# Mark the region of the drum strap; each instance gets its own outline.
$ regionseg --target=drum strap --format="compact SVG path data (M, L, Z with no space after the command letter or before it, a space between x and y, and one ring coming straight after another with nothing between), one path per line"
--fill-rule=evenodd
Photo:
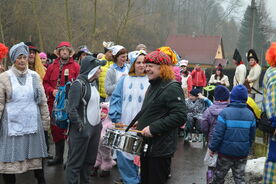
M163 91L167 88L172 84L174 83L178 83L178 82L174 80L172 81L171 81L163 87L161 88L160 89L156 94L154 98L153 98L154 100L141 110L138 113L131 122L126 129L125 132L127 132L135 123L145 112L148 108L149 110L149 107L153 104Z

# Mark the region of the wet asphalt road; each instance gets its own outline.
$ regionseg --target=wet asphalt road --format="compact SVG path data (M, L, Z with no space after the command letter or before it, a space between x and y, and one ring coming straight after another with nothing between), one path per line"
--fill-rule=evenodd
M178 148L172 161L172 178L168 182L168 184L202 184L206 183L205 180L206 167L203 164L203 160L206 152L206 148L200 143L191 143L187 145L183 145L183 139L179 138L178 143ZM45 177L48 184L64 184L64 174L62 166L57 166L51 167L45 166ZM119 176L116 166L112 171L111 176L107 177L108 178L92 177L91 184L113 184L113 180L118 178ZM36 184L32 170L28 172L23 174L17 175L17 184ZM0 179L0 184L3 184L2 177Z

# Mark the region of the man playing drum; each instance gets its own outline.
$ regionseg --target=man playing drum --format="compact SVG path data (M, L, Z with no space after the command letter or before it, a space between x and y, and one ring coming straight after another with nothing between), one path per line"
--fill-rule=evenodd
M177 129L187 120L184 94L180 84L173 81L174 77L174 73L171 66L172 62L170 58L167 55L160 51L155 51L146 55L145 59L146 67L146 71L150 84L146 94L138 120L136 124L138 130L142 130L144 138L145 144L148 144L148 150L141 155L141 184L154 184L156 183L161 184L165 183L170 173L170 165L172 156L176 150L177 138Z

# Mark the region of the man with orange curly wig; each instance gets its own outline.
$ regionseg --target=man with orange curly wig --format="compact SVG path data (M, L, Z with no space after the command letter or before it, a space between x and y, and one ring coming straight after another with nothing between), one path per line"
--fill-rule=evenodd
M269 147L268 157L266 161L264 172L263 180L263 184L267 184L274 183L276 182L276 174L275 170L276 166L276 129L275 131L276 123L276 70L276 42L273 42L270 47L267 51L266 54L266 58L267 62L270 66L267 70L264 77L263 82L263 103L265 110L267 116L271 123L273 128L274 128L274 133L270 140Z
M170 57L161 51L154 51L146 55L145 59L146 67L146 73L149 79L150 85L146 93L140 114L136 124L138 130L141 130L145 142L148 146L141 155L141 183L144 184L156 184L154 183L162 184L166 182L170 173L170 165L172 156L176 150L177 138L177 130L186 120L186 110L184 94L180 84L174 80L174 73L171 66L172 62Z
M7 57L8 50L8 46L7 48L4 44L0 43L0 73L4 72L5 70L5 68L3 64L3 59Z

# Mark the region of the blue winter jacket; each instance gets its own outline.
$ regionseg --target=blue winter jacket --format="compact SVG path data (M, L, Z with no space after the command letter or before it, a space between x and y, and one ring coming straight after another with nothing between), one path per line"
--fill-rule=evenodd
M222 110L217 119L217 123L214 129L212 140L209 145L209 149L222 155L232 157L236 157L240 158L248 156L250 148L253 142L255 136L256 122L254 115L251 110L248 109L246 103L230 103L229 106Z

